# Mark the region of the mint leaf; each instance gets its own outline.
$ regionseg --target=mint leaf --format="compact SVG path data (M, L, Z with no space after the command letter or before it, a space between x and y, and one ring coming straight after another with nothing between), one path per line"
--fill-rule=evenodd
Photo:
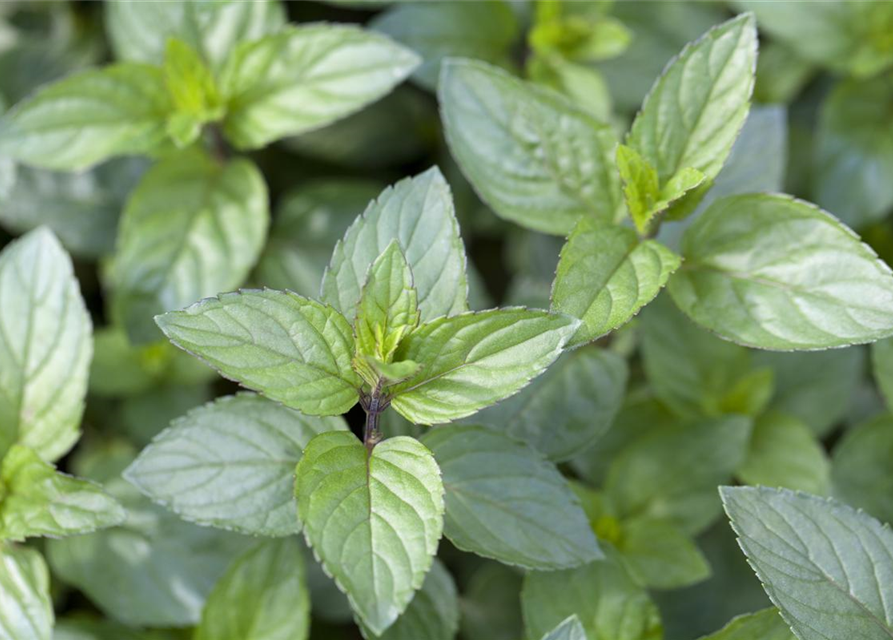
M893 470L888 463L893 452L893 419L886 414L882 414L846 432L833 451L831 474L833 495L851 505L866 511L886 523L893 523Z
M275 140L319 128L346 116L385 96L416 67L419 61L415 54L380 35L353 27L318 24L296 27L287 27L277 33L239 44L233 49L220 73L220 88L228 107L223 126L225 135L240 150L262 147Z
M652 217L656 214L655 208L660 192L660 186L656 168L641 156L635 149L622 144L617 146L616 157L617 167L622 180L625 199L629 214L640 234L644 234Z
M351 358L355 351L351 327L345 318L332 308L289 292L269 290L247 290L204 300L181 311L170 312L155 318L158 325L174 344L204 360L225 376L272 399L311 415L337 415L347 412L358 400L359 378L351 368Z
M50 578L48 569L41 555L37 550L0 543L0 615L0 637L4 640L51 640L54 617L52 601L50 597Z
M38 536L61 537L86 533L122 523L125 517L124 509L97 484L56 471L53 466L42 460L33 450L15 444L5 455L0 467L0 540L22 541L26 538Z
M654 299L680 264L679 256L655 240L640 241L633 230L610 223L583 218L575 227L562 250L552 289L552 309L582 319L582 324L569 344L575 346L589 342L625 324L644 306Z
M167 44L163 67L165 83L171 98L175 111L168 121L168 132L179 147L185 147L194 142L199 137L202 124L221 118L225 113L213 74L196 51L180 40L170 39ZM178 122L186 123L186 129L179 129Z
M644 589L636 585L620 563L612 560L601 560L575 569L545 572L529 572L525 576L521 600L528 640L534 640L542 637L571 615L576 615L582 624L588 638L609 638L613 640L650 640L661 636L661 625L658 610Z
M587 347L563 355L539 377L517 394L479 412L467 420L471 423L485 425L505 432L512 437L527 443L553 461L563 461L581 453L599 440L611 426L622 402L628 376L627 365L623 358L610 351Z
M417 176L405 179L384 190L349 228L342 241L336 245L322 283L321 299L339 310L347 317L353 319L369 267L394 239L398 241L412 273L414 284L417 290L422 322L468 310L466 269L466 260L449 186L438 169L434 167Z
M53 461L65 454L78 439L90 359L92 354L91 325L70 260L50 230L39 228L6 246L0 256L0 397L0 456L15 442L34 450L44 460Z
M443 528L443 488L438 467L431 453L417 441L408 437L389 438L369 450L350 432L331 432L316 436L307 446L296 470L296 492L299 516L304 525L304 535L327 571L347 595L360 620L373 634L380 635L391 626L404 611L430 568Z
M778 612L774 607L753 613L742 615L735 618L721 630L701 639L704 640L797 640Z
M693 539L670 520L642 517L626 521L621 524L621 536L616 545L633 578L645 586L656 589L676 589L696 584L710 577L710 565Z
M697 323L736 343L758 348L779 350L831 348L873 341L893 334L893 280L890 269L845 226L813 205L782 195L757 194L727 197L713 203L686 232L683 241L684 266L670 282L669 289L677 305Z
M801 640L848 640L855 637L882 638L893 636L893 561L893 531L871 517L840 503L782 489L739 487L723 487L721 491L725 507L743 550L773 603L781 610L782 615Z
M83 71L46 86L18 104L0 119L0 152L26 164L56 170L83 170L114 156L153 153L163 146L166 135L166 119L172 108L161 71L155 67L134 63L121 63L98 70Z
M208 598L202 614L202 620L194 634L195 640L305 640L309 637L310 614L310 602L305 582L305 572L301 548L295 539L285 538L280 540L264 541L236 559L227 572L217 583Z
M391 363L394 354L402 339L417 326L419 321L418 294L414 287L412 274L397 240L393 240L370 268L359 300L354 328L358 353L373 357L385 364Z
M252 535L281 536L297 533L300 529L294 498L294 469L310 439L321 432L347 429L344 420L336 417L317 418L308 416L253 394L241 393L218 399L214 402L193 410L176 420L149 445L126 471L125 477L149 497L190 521Z
M398 361L409 360L422 364L418 374L391 389L393 408L410 421L419 424L435 424L462 418L517 392L554 362L579 323L566 316L518 308L506 308L439 318L420 326L403 341L395 356Z
M603 557L579 501L556 468L528 446L487 428L471 426L452 426L429 431L421 442L431 449L442 471L445 494L445 513L444 534L460 549L529 569L547 570L574 567Z
M495 562L487 562L478 567L470 576L467 587L463 592L462 604L461 633L469 640L517 640L524 637L520 599L522 575L514 569Z
M577 615L573 615L567 619L550 632L543 636L542 640L587 640L585 631Z
M454 59L443 63L439 91L443 125L453 156L482 199L501 217L534 230L559 235L567 234L581 216L609 222L616 219L622 206L619 179L613 161L616 137L611 127L596 120L556 92L524 82L495 67L472 60Z
M144 177L132 194L123 215L114 264L115 306L132 340L144 343L160 338L152 320L153 315L186 306L203 298L238 287L246 278L262 250L269 220L266 185L256 166L248 160L238 159L221 166L202 152L190 150L170 157L155 165Z
M510 5L502 0L478 2L456 2L399 4L376 17L370 24L371 28L386 34L419 54L424 60L412 76L420 85L431 90L435 90L442 60L451 56L461 56L476 59L506 67L511 66L512 48L519 36L518 20Z
M671 182L680 180L683 172L693 168L703 175L699 180L684 180L688 188L705 180L708 185L718 175L747 116L753 89L757 48L757 35L753 16L748 14L739 16L712 29L699 39L689 45L671 62L652 88L633 124L628 139L628 144L656 169L661 188ZM683 203L689 212L704 193L704 189L693 192ZM673 189L675 198L681 195L677 189Z

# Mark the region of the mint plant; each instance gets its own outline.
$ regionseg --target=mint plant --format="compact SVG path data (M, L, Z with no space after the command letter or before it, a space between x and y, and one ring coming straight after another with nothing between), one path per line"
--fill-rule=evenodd
M552 0L413 3L149 2L114 0L106 3L9 3L0 13L0 640L519 640L880 640L893 637L893 271L890 98L892 4L879 3L623 3Z

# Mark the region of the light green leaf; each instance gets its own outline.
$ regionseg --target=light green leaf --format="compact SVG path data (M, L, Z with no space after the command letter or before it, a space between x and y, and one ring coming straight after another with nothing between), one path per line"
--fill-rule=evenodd
M86 169L116 155L148 154L158 150L164 144L166 120L172 108L161 71L155 67L134 63L121 63L98 70L90 70L78 73L46 86L17 105L0 119L0 152L24 163L49 169L66 170Z
M644 589L636 585L620 563L610 560L601 560L575 569L545 572L530 572L525 575L521 600L528 640L538 640L571 615L576 615L583 625L587 638L619 640L656 640L662 636L658 610Z
M460 549L509 564L531 569L548 570L575 567L603 557L579 501L555 466L526 445L493 430L474 426L451 426L431 430L421 440L431 449L442 471L445 494L445 535Z
M610 351L589 347L564 354L544 373L517 394L475 414L467 421L504 431L512 437L527 443L553 461L563 461L581 453L597 442L610 428L623 400L628 374L626 362L622 357Z
M279 540L264 541L238 558L215 586L208 598L202 614L202 620L195 633L195 640L305 640L309 637L310 607L301 548L295 539L286 538Z
M45 228L39 228L5 247L0 256L0 456L15 442L33 449L45 460L53 461L65 454L78 439L92 348L91 325L70 260L53 234Z
M893 469L890 464L893 454L893 419L888 415L880 415L848 431L834 450L831 471L833 495L857 508L864 509L882 521L893 524Z
M275 34L239 44L232 50L220 75L219 83L227 105L227 111L223 126L225 135L239 149L260 148L275 140L319 128L346 116L383 97L412 72L420 61L415 54L381 35L354 27L317 24L297 27L287 27Z
M721 418L689 422L676 422L669 425L656 424L621 450L611 464L605 484L605 490L622 519L646 517L670 520L688 534L694 535L706 528L722 511L716 495L717 485L727 482L744 459L751 430L751 421L742 416L727 416Z
M349 318L354 318L368 268L394 239L398 241L411 270L418 298L422 322L468 310L466 269L466 261L449 187L438 168L434 167L419 175L403 180L384 190L355 221L335 248L323 280L321 297L323 301L333 306Z
M550 632L543 636L542 640L587 640L585 631L577 615L572 615Z
M403 338L417 326L419 321L418 294L413 285L413 277L399 244L395 238L370 267L358 304L354 329L358 353L374 357L384 364L392 363L393 355Z
M721 630L701 639L704 640L797 640L778 612L774 607L754 613L742 615L735 618Z
M328 572L347 595L355 612L373 634L380 635L391 626L404 611L430 568L443 528L443 488L438 467L431 453L417 441L408 437L390 438L378 444L370 451L350 432L331 432L317 436L309 443L297 468L296 491L299 517L304 524L305 537Z
M537 83L551 88L568 97L602 123L610 121L613 108L610 91L601 73L591 66L572 62L557 55L535 55L528 59L526 67L528 78Z
M703 581L710 577L710 565L692 538L687 535L672 521L645 517L623 522L621 526L621 537L616 545L633 578L645 586L655 589L675 589L692 585Z
M189 521L258 536L284 536L300 531L294 499L294 469L310 439L321 432L347 429L341 417L310 417L253 394L242 393L222 398L196 409L176 420L148 446L125 472L125 477L149 497Z
M652 217L657 213L655 206L660 194L660 186L656 168L641 156L635 149L622 144L617 146L616 157L617 166L623 183L625 200L629 214L640 234L644 234Z
M401 382L415 375L420 370L421 365L412 361L407 361L384 363L373 357L363 356L364 365L357 366L355 359L355 368L363 375L362 367L372 372L372 378L366 377L367 380L373 387L379 380L383 382L383 386L387 386Z
M420 326L402 342L394 358L399 361L409 360L422 364L421 370L415 376L393 388L391 406L407 419L417 424L433 424L447 422L468 416L476 411L516 393L555 361L579 323L566 316L519 308L505 308L440 318Z
M422 2L398 4L373 20L370 24L371 28L382 32L416 52L424 59L413 75L414 80L427 89L435 90L442 60L452 56L473 58L505 67L511 66L512 47L519 36L518 21L510 5L502 0L487 0L475 2Z
M158 325L173 343L205 361L225 376L272 399L311 415L337 415L347 412L357 401L360 378L352 371L350 361L355 350L351 327L345 318L332 308L289 292L269 290L245 290L204 300L182 311L170 312L156 318Z
M0 540L22 541L26 538L38 536L59 537L87 533L103 528L120 524L125 518L124 509L97 484L58 472L33 451L20 445L14 445L5 455L0 466Z
M591 341L625 324L644 306L654 299L680 264L679 256L655 240L640 241L634 230L613 224L584 218L575 227L562 250L552 289L552 309L581 319L583 323L570 342L572 347Z
M890 270L852 231L813 205L784 195L757 194L727 197L713 203L686 232L683 241L684 267L670 280L669 289L674 301L691 319L727 339L748 346L772 350L823 349L873 341L893 334L893 278Z
M765 488L723 487L721 491L725 507L743 550L773 603L780 609L783 617L801 640L851 640L855 638L877 639L893 637L893 531L876 520L843 504L809 495Z
M54 617L52 601L50 597L50 578L48 569L41 555L37 550L0 543L0 640L51 640Z
M753 89L757 48L757 35L753 15L743 15L713 28L699 39L689 45L671 62L652 88L633 124L627 143L656 169L661 188L681 178L681 172L694 169L703 175L697 180L684 180L689 186L706 181L707 186L718 175L747 116ZM690 211L703 194L703 189L691 192L683 206Z
M756 419L747 456L737 472L738 477L747 484L786 488L820 494L827 493L830 477L830 463L823 448L807 425L796 418L775 412L769 412Z
M421 588L415 595L406 610L389 629L379 636L375 636L361 627L367 638L378 638L382 640L454 640L459 624L459 602L456 587L451 576L442 563L435 558Z
M881 392L888 407L893 407L893 338L878 341L871 346L871 359L873 376Z
M213 74L196 51L183 41L172 39L167 44L163 67L165 83L171 98L175 111L168 121L168 132L179 147L185 147L195 142L199 136L202 124L221 118L225 113ZM180 125L185 122L188 130L181 130Z
M616 219L622 207L619 178L613 163L616 138L611 126L599 122L558 93L520 80L497 68L478 61L456 59L445 61L441 72L439 94L443 123L452 154L482 199L500 216L534 230L560 235L568 233L581 216L609 222Z
M114 264L115 307L133 341L146 342L161 338L152 320L154 315L183 307L206 297L238 287L244 281L262 250L269 220L266 184L253 162L240 158L222 166L202 152L190 150L177 154L157 164L148 172L132 194L123 215Z

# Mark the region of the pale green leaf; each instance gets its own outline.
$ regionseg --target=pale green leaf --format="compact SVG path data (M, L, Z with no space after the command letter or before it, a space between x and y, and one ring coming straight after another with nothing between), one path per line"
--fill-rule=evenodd
M579 501L555 466L528 446L491 429L473 426L449 426L432 430L422 438L422 443L431 449L442 471L445 494L445 514L444 533L458 549L529 569L548 570L575 567L603 557Z
M617 167L623 183L624 195L629 214L639 232L644 234L652 217L657 213L655 206L660 195L660 187L657 170L634 149L622 144L617 146L616 157Z
M725 507L742 548L769 596L801 640L879 640L893 636L893 531L869 516L841 503L791 491L743 487L723 487L721 491Z
M373 357L363 356L364 364L373 374L373 379L366 379L373 387L378 381L382 381L384 387L401 382L415 375L420 370L421 365L412 361L405 361L385 363ZM357 370L361 371L355 359L354 363Z
M644 517L623 522L621 526L621 536L616 545L632 576L642 584L650 588L659 589L675 589L692 585L707 579L710 575L710 565L692 538L685 533L675 524L669 520Z
M795 636L779 614L778 610L773 607L754 613L739 616L734 619L720 631L705 637L701 640L796 640Z
M253 394L243 393L222 398L195 410L176 420L147 447L125 473L125 477L148 496L189 521L259 536L283 536L297 533L300 529L294 498L294 469L310 439L319 433L347 429L343 419L336 417L310 417Z
M527 73L530 80L553 89L567 96L602 123L610 121L613 106L609 89L601 73L591 66L572 62L560 56L535 55L526 62Z
M336 415L344 413L357 402L360 379L352 370L350 362L355 350L351 327L345 318L332 308L289 292L269 290L245 290L204 300L182 311L170 312L156 318L157 324L174 344L204 360L223 375L286 405L311 415Z
M577 615L572 615L550 632L543 636L542 640L587 640L585 631Z
M657 608L643 588L638 587L620 563L612 560L601 560L575 569L545 572L529 572L525 577L521 600L528 640L538 640L571 615L576 615L583 625L587 638L619 640L656 640L661 637L661 624Z
M675 303L695 322L736 343L764 349L791 350L823 349L873 341L893 334L893 277L890 270L852 231L814 205L783 195L755 194L729 197L714 202L687 231L683 239L684 265L668 284Z
M41 555L37 550L0 543L0 640L51 640L54 617L52 601L50 597L50 578L48 569Z
M882 521L893 524L893 455L893 419L888 415L880 415L848 431L834 449L831 472L833 494L851 505L865 510Z
M321 298L350 318L354 318L368 268L393 240L397 240L411 270L423 323L443 315L459 313L468 310L465 266L466 260L449 186L438 169L434 167L419 175L405 179L384 190L352 224L342 240L336 246L323 280Z
M165 82L175 111L169 119L167 128L169 133L179 147L185 147L195 142L199 136L202 124L222 118L224 111L222 103L213 74L197 52L185 42L172 38L167 45L162 68ZM179 123L184 121L190 126L187 134L179 130Z
M417 424L433 424L447 422L468 416L476 411L516 393L555 361L579 323L567 316L519 308L505 308L440 318L420 326L402 342L394 358L399 361L410 360L423 365L416 375L393 388L391 406L407 419Z
M310 614L310 602L305 581L305 573L301 547L292 537L260 543L238 558L214 587L203 610L202 619L194 635L195 640L305 640L309 637Z
M0 256L0 456L12 443L17 442L36 451L44 460L53 461L65 454L78 439L92 348L91 325L70 260L53 234L45 228L39 228L5 247Z
M655 240L640 240L632 229L613 224L584 218L575 227L562 250L552 289L552 309L581 319L583 323L569 344L578 345L591 341L625 324L656 296L680 264L679 256Z
M875 342L871 347L871 359L873 376L881 392L888 407L893 407L893 337Z
M355 612L372 633L379 635L389 628L406 609L431 566L443 528L443 488L438 467L431 453L416 440L406 437L389 438L378 444L370 451L350 432L331 432L317 436L309 443L297 468L296 492L299 516L304 525L304 535L327 571L347 595Z
M166 119L172 108L160 69L136 63L121 63L98 70L90 70L78 73L46 86L21 102L0 119L0 152L21 162L45 168L63 170L80 170L88 168L113 156L151 153L162 147L166 134Z
M452 152L463 172L483 199L498 215L531 229L559 235L567 234L581 216L609 222L617 218L622 206L620 183L613 161L616 137L611 127L601 123L556 92L520 80L497 68L481 62L457 59L445 62L441 71L439 96L446 135Z
M381 35L354 27L317 24L295 27L287 27L275 34L239 44L231 51L218 81L228 109L223 126L225 135L240 150L262 147L277 139L319 128L351 114L386 95L418 65L419 59L415 54Z
M151 319L157 314L184 307L203 298L236 288L242 284L259 256L265 240L269 218L266 186L261 174L251 161L239 158L222 166L202 152L190 150L175 155L155 165L144 177L132 194L123 215L114 264L115 307L133 341L146 342L161 338Z
M28 537L42 536L59 537L87 533L124 522L125 510L97 484L56 471L52 465L42 460L33 450L15 444L6 454L0 464L0 539L21 541Z
M799 490L822 495L828 491L830 476L830 463L821 444L807 425L796 418L777 412L769 412L756 419L747 455L736 474L744 483Z
M551 460L562 461L579 454L597 442L610 428L623 400L628 374L626 362L622 357L610 351L589 347L563 355L544 373L517 394L475 414L467 421L498 429L519 440L526 442Z

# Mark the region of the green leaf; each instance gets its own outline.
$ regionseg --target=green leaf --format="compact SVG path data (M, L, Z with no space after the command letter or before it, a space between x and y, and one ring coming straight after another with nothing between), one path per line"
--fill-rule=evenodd
M545 572L530 572L525 575L521 600L528 640L538 640L571 615L576 615L583 625L587 638L604 638L614 640L657 640L662 636L660 620L657 608L644 589L636 585L620 563L604 559L575 569Z
M436 89L438 76L443 59L453 56L473 58L505 67L511 67L512 48L519 36L518 21L510 5L502 0L487 0L475 2L455 2L399 4L376 17L370 24L371 28L382 32L416 52L423 58L422 64L415 70L413 77L420 85L431 90Z
M670 520L688 534L694 535L706 528L722 511L716 495L717 485L727 482L744 459L751 430L751 421L742 416L728 416L720 418L688 422L675 422L668 425L657 423L617 453L609 469L604 488L622 519L646 517Z
M594 340L625 324L644 306L654 299L680 264L679 256L655 240L640 241L634 230L609 223L583 218L575 227L562 250L552 289L552 309L581 319L583 323L570 342L572 347Z
M888 407L893 407L893 338L878 341L871 346L871 359L873 376L881 392Z
M529 447L491 429L473 426L451 426L431 430L421 440L431 450L442 470L445 493L445 514L444 533L459 549L528 569L548 570L575 567L603 557L579 501L555 466Z
M719 173L747 117L754 81L757 47L757 35L753 15L743 15L713 28L699 39L689 45L671 62L652 88L631 128L628 144L655 168L662 190L670 183L677 183L666 195L678 197L685 191L679 183L684 182L688 187L705 181L708 185ZM703 190L693 192L685 204L689 207L703 196ZM700 173L686 177L681 173L691 169Z
M0 640L51 640L54 619L53 606L50 596L50 578L48 569L41 555L37 550L0 543Z
M516 439L526 442L552 461L563 461L579 454L597 442L610 428L622 402L628 377L626 361L620 356L612 352L591 347L564 354L545 372L517 394L475 414L467 421L501 430Z
M286 538L262 542L238 558L215 586L208 599L202 614L202 620L195 633L195 640L305 640L309 637L310 614L310 602L305 582L305 572L301 548L295 539Z
M543 636L542 640L587 640L586 634L578 616L574 615L567 619L550 632Z
M419 321L418 294L413 285L413 277L399 244L395 238L370 267L358 304L354 329L358 353L374 357L384 364L391 363L395 352L402 339L416 327Z
M621 538L617 543L617 547L633 578L645 586L655 589L676 589L689 586L706 580L711 574L709 563L692 538L687 535L671 521L646 517L632 519L621 524Z
M98 70L90 70L78 73L46 86L21 102L0 119L0 153L34 166L60 170L84 170L113 156L154 153L163 145L166 134L166 119L172 108L161 71L155 67L134 63L121 63Z
M774 607L753 613L742 615L735 618L721 630L701 639L704 640L797 640L778 612Z
M336 245L322 283L321 299L349 318L354 318L368 268L394 239L398 241L413 275L422 322L468 310L466 269L466 261L449 187L438 168L434 167L419 175L403 180L384 190L379 196L350 227L342 240Z
M430 568L443 528L443 488L438 467L431 453L417 441L408 437L390 438L378 444L370 451L350 432L330 432L314 437L307 446L296 471L296 491L299 517L304 524L305 537L329 574L333 576L363 623L373 634L380 635L391 626L404 611Z
M873 341L893 334L893 278L890 270L852 231L813 205L784 195L757 194L727 197L713 203L686 232L683 241L684 267L670 280L669 289L677 305L694 321L734 342L758 348L779 350L832 348Z
M657 170L634 149L622 144L617 146L616 159L619 172L624 185L624 194L629 214L640 234L644 234L652 217L658 213L655 209L655 205L659 197L660 187Z
M262 147L275 140L319 128L351 114L384 96L412 72L420 61L415 54L381 35L354 27L317 24L297 27L288 27L275 34L239 44L232 50L220 75L219 84L227 105L227 111L223 126L225 135L237 148L245 150Z
M890 77L883 76L867 82L846 81L836 86L823 103L818 124L813 192L817 203L840 218L845 223L856 228L884 219L893 207L893 184L885 178L893 173L893 115L883 107L893 99L893 82Z
M579 323L566 316L519 308L506 308L439 318L420 326L403 341L395 356L398 361L409 360L422 364L421 369L416 375L393 388L391 406L408 420L417 424L433 424L447 422L468 416L476 411L516 393L555 361Z
M317 418L308 416L253 394L242 393L237 395L224 397L192 411L175 421L148 446L125 472L125 477L149 497L189 521L258 536L283 536L297 533L302 527L297 517L294 499L294 469L310 439L320 433L348 428L340 417Z
M61 537L92 532L98 529L120 524L125 518L124 509L97 484L58 472L33 451L20 445L14 445L6 454L0 465L0 540L22 541L26 538L38 536Z
M53 629L52 640L172 640L171 636L162 632L135 630L124 625L106 620L99 620L82 616L76 614L70 618L57 619L56 624Z
M168 121L168 130L178 147L185 147L193 143L199 136L202 124L221 118L225 113L213 74L196 51L187 44L177 39L170 39L167 44L163 68L165 83L171 98L175 111ZM187 123L193 124L187 135L177 135L178 121L182 122L184 118Z
M522 584L522 576L517 570L492 561L480 565L471 575L461 601L461 633L468 640L517 640L523 637L522 618L520 603L520 595Z
M601 122L608 122L612 116L611 94L602 74L591 66L572 62L556 55L535 55L528 59L526 67L528 78L537 83L551 88L568 97Z
M247 290L204 300L181 311L170 312L155 318L158 325L173 343L205 361L225 376L272 399L311 415L338 415L346 412L357 402L360 379L351 368L351 358L355 350L351 327L345 318L332 308L289 292L269 290Z
M737 472L738 477L747 484L781 487L818 494L827 493L830 477L830 463L821 444L817 440L808 426L799 420L781 413L769 412L756 419L747 456Z
M453 579L442 563L435 558L421 588L415 595L406 610L389 629L379 636L375 636L362 627L366 638L379 638L383 640L454 640L459 624L459 599Z
M568 233L580 217L594 218L605 222L616 220L622 207L619 178L613 162L616 137L610 125L600 123L560 94L520 80L497 68L478 61L456 59L445 62L441 72L439 92L443 123L452 154L482 199L501 217L534 230L559 235Z
M262 250L269 220L267 191L262 175L250 160L238 159L221 166L202 152L190 150L173 156L157 164L148 172L132 194L123 215L114 265L115 307L134 342L147 342L160 338L152 320L154 315L183 307L205 297L236 288L244 281Z
M869 516L840 503L782 489L723 487L721 491L725 507L743 550L773 603L781 610L782 615L801 640L850 640L854 638L885 638L893 636L893 561L893 531Z
M65 454L78 439L92 348L91 325L70 260L53 234L45 228L39 228L5 247L0 256L0 396L0 456L15 442L33 449L45 460L53 461Z
M893 524L893 471L890 464L893 454L893 416L881 415L847 431L833 452L831 474L833 495L855 507L863 509L882 521Z

